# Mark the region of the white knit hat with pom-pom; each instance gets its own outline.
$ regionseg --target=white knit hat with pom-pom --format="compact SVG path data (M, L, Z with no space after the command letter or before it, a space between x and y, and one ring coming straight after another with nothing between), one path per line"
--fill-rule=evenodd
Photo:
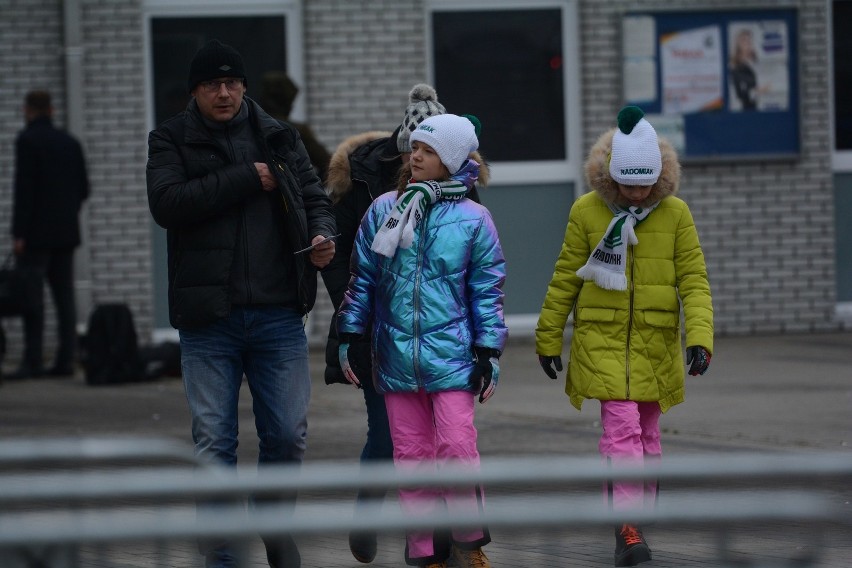
M446 110L444 106L438 102L437 94L434 88L427 84L421 83L415 85L409 93L409 104L406 110L397 138L397 148L399 152L406 153L411 152L410 135L424 120L430 117L444 114Z
M626 106L619 112L617 120L618 126L613 136L609 172L614 181L623 185L646 186L656 184L662 168L662 162L658 139L656 132L649 122L644 119L644 113L640 108L633 106Z

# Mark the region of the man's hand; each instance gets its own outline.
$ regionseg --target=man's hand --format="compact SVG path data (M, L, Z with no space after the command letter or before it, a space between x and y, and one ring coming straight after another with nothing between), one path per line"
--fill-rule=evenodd
M24 253L26 248L26 244L25 239L21 238L15 238L13 241L13 251L14 255L19 256Z
M327 238L321 235L317 235L312 239L311 244L316 246L311 250L309 258L312 263L319 269L321 269L328 265L334 256L336 248L334 239L329 239L317 245L315 244L320 242Z
M553 380L557 380L557 371L561 372L563 368L561 356L548 356L538 355L539 363L549 378Z
M263 191L271 191L277 187L278 185L277 179L271 173L267 164L260 162L255 162L254 165L261 180Z
M686 361L687 365L691 365L688 372L690 376L702 375L706 372L709 366L711 358L711 354L702 346L691 346L686 349L687 360Z

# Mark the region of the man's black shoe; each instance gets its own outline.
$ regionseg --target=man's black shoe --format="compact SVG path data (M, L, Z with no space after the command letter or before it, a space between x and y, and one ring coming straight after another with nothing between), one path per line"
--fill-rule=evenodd
M377 551L377 536L375 532L365 531L349 533L349 544L350 550L356 560L362 563L370 563L375 559Z
M292 536L287 535L272 537L264 537L263 540L266 549L268 565L272 568L300 568L301 564L301 557L297 546Z

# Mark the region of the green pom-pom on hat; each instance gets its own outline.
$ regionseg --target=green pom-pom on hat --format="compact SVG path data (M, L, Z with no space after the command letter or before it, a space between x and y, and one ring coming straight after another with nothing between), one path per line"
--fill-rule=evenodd
M475 134L478 139L481 133L482 127L480 120L476 116L469 114L460 115L469 120L473 125L475 130Z
M619 130L625 134L630 134L636 125L644 116L642 109L636 106L625 106L619 111L617 118L617 123Z

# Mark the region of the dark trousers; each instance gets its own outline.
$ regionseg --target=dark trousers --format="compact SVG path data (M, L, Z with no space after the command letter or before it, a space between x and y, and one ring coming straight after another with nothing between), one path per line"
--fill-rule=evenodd
M54 361L54 368L63 369L72 367L75 359L76 343L76 311L73 272L73 248L67 249L35 250L27 251L16 259L19 266L28 266L37 268L42 277L42 281L47 280L55 307L58 326L58 348ZM42 370L43 356L44 306L23 315L25 350L22 364L34 370Z
M379 460L393 460L393 447L384 396L376 392L375 388L369 375L362 383L362 390L367 410L368 431L365 445L360 456L360 461Z

